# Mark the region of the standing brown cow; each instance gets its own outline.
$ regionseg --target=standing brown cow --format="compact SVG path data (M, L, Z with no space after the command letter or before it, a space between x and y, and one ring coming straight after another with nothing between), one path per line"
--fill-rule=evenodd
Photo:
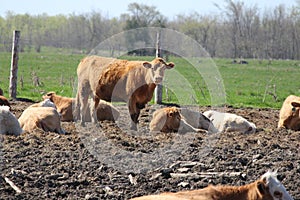
M142 61L131 61L95 56L88 56L81 61L77 69L78 81L78 88L76 100L76 114L83 126L85 121L84 116L88 107L88 99L90 95L93 97L95 105L92 109L93 122L96 122L96 113L94 112L99 103L100 99L107 101L123 101L127 102L130 115L132 120L130 129L137 130L138 116L139 118L140 111L152 98L155 87L162 82L165 69L170 69L174 67L174 63L167 63L161 58L155 58L152 62Z

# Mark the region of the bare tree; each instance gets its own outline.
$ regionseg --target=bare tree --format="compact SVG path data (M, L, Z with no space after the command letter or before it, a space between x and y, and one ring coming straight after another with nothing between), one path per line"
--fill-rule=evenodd
M231 0L226 0L227 4L226 11L227 16L229 20L229 24L228 25L230 28L230 35L232 43L233 48L232 57L237 58L237 57L241 57L241 49L243 45L242 43L242 39L244 36L242 30L242 16L243 12L244 4L243 2L235 2Z

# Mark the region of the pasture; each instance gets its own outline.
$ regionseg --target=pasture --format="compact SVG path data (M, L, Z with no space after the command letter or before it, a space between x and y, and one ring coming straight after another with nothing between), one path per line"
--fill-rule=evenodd
M176 192L184 190L199 189L211 184L242 185L252 182L257 179L269 169L278 170L278 178L295 200L300 200L299 188L300 184L300 136L300 132L276 128L278 114L278 110L255 108L226 108L226 112L231 112L245 117L256 124L258 132L251 134L243 134L238 132L224 133L212 138L203 133L188 133L189 138L185 140L173 140L179 137L177 133L149 135L149 122L155 107L149 106L142 110L138 133L122 130L115 124L108 121L101 123L104 131L104 136L97 130L92 129L92 132L83 131L71 122L63 122L62 126L68 133L64 135L59 135L55 133L38 130L25 133L18 137L0 135L1 147L1 164L0 187L1 199L91 199L126 200L131 198L148 194L156 194L168 191ZM12 102L13 113L18 117L24 109L32 103L18 102ZM128 125L128 120L124 119L121 114L127 115L127 107L118 105L118 109L121 113L119 124ZM22 192L17 194L9 184L5 182L4 178L9 178ZM193 110L198 109L202 112L210 108L204 106ZM171 152L168 156L164 155L164 151ZM107 155L107 149L111 148L111 152ZM149 167L147 171L143 171L141 167L145 168ZM150 166L155 163L159 166Z
M212 60L209 64L215 63L223 81L226 94L226 104L236 107L262 107L279 108L287 95L292 94L299 95L300 91L300 83L297 81L300 76L300 61L286 60L247 60L249 64L233 64L231 59L221 59L217 58ZM65 96L74 96L76 91L76 71L78 63L85 55L72 53L72 50L60 49L52 49L48 48L40 53L32 53L24 52L19 54L18 87L17 96L21 98L28 98L36 101L40 100L41 95L48 91L54 91L58 94ZM189 91L176 80L176 84L169 78L173 88L167 91L163 89L163 102L182 103L197 105L211 105L211 98L206 83L203 78L195 69L188 61L178 57L169 56L169 61L175 62L175 69L190 85ZM4 91L8 95L9 76L11 53L0 53L0 61L1 65L0 72L0 86ZM125 56L124 58L130 60L146 60L150 61L154 57L145 57ZM168 85L168 74L173 72L166 72L166 82ZM178 94L187 98L180 101ZM190 93L191 89L194 94Z
M277 128L279 109L286 96L290 94L300 95L299 75L300 61L282 60L247 60L249 64L234 64L228 59L213 59L222 77L226 94L225 111L237 114L256 124L258 132L251 134L244 134L237 132L208 135L204 133L189 133L182 135L175 133L149 135L149 125L154 111L161 106L150 104L141 112L138 132L121 129L123 125L128 127L128 114L127 107L122 104L116 105L121 114L117 123L103 121L101 130L88 124L86 129L71 122L62 122L62 127L67 133L63 135L39 130L23 133L19 137L0 135L0 189L1 199L115 199L122 200L144 195L195 189L199 189L211 184L243 185L254 181L268 170L278 170L278 178L294 198L300 200L300 151L300 132ZM18 97L39 101L44 93L51 91L63 96L74 96L77 64L85 56L58 49L48 49L40 54L21 52L19 60ZM170 56L169 61L175 62L175 67L181 78L173 80L167 74L166 85L176 83L174 87L170 85L168 91L164 88L163 103L179 103L185 107L202 112L210 109L210 94L203 77L184 59ZM0 53L0 86L6 95L8 91L10 57L10 53ZM32 102L11 101L12 112L18 117ZM151 57L126 57L126 59L152 60ZM7 181L9 180L22 191L18 193ZM187 80L191 87L187 89L180 80ZM182 96L186 97L186 105L182 103Z

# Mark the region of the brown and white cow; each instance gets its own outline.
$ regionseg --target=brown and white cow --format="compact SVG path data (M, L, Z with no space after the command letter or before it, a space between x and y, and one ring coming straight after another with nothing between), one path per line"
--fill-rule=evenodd
M47 100L48 99L56 105L58 111L61 115L61 121L74 121L73 112L73 106L75 103L75 98L65 97L58 95L54 92L48 92L47 94L43 96L43 99ZM108 121L113 121L117 120L120 114L118 110L111 104L107 102L101 100L97 108L97 118L99 121L110 120ZM89 122L91 121L90 106L90 100L89 102L87 112L85 118L86 121Z
M284 127L288 129L296 130L300 130L300 97L293 95L289 95L284 101L280 111L279 117L278 128Z
M189 191L182 191L174 193L168 192L156 195L151 195L134 198L131 200L293 200L293 199L276 177L278 175L274 172L270 172L270 171L262 175L260 179L246 185L240 186L222 186L224 185L215 186L209 185L208 187L201 189Z
M76 100L76 112L83 125L85 121L84 116L88 107L88 99L90 95L93 97L95 104L93 108L95 111L101 99L107 101L123 101L127 102L131 119L131 129L137 130L138 116L139 118L140 111L152 98L155 87L162 82L165 69L170 69L174 67L174 63L167 63L161 58L155 58L152 62L142 61L131 61L95 56L88 56L80 62L77 69L78 81L78 88ZM96 114L93 110L93 121L96 122Z

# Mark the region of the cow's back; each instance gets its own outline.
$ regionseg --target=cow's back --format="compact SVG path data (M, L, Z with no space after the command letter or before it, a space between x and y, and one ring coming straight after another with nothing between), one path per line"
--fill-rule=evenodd
M158 195L154 195L144 196L131 199L133 200L218 200L222 199L220 192L214 187L209 185L208 187L201 189L189 191L182 191L174 193L170 192L169 192L162 193Z
M30 107L26 109L25 109L19 119L18 118L21 127L26 131L31 131L36 128L40 128L44 130L45 131L55 131L53 132L63 133L63 131L60 126L60 117L56 109L55 109L51 107Z
M86 85L84 84L89 84L92 91L95 91L97 85L99 80L100 75L104 68L117 59L104 57L96 56L89 56L82 59L78 66L77 71L78 80L81 84Z
M112 101L112 96L114 101L126 101L137 89L146 84L145 77L148 70L142 66L143 61L134 61L120 60L116 59L103 68L101 72L96 90L98 92L96 93L99 98L108 101Z

